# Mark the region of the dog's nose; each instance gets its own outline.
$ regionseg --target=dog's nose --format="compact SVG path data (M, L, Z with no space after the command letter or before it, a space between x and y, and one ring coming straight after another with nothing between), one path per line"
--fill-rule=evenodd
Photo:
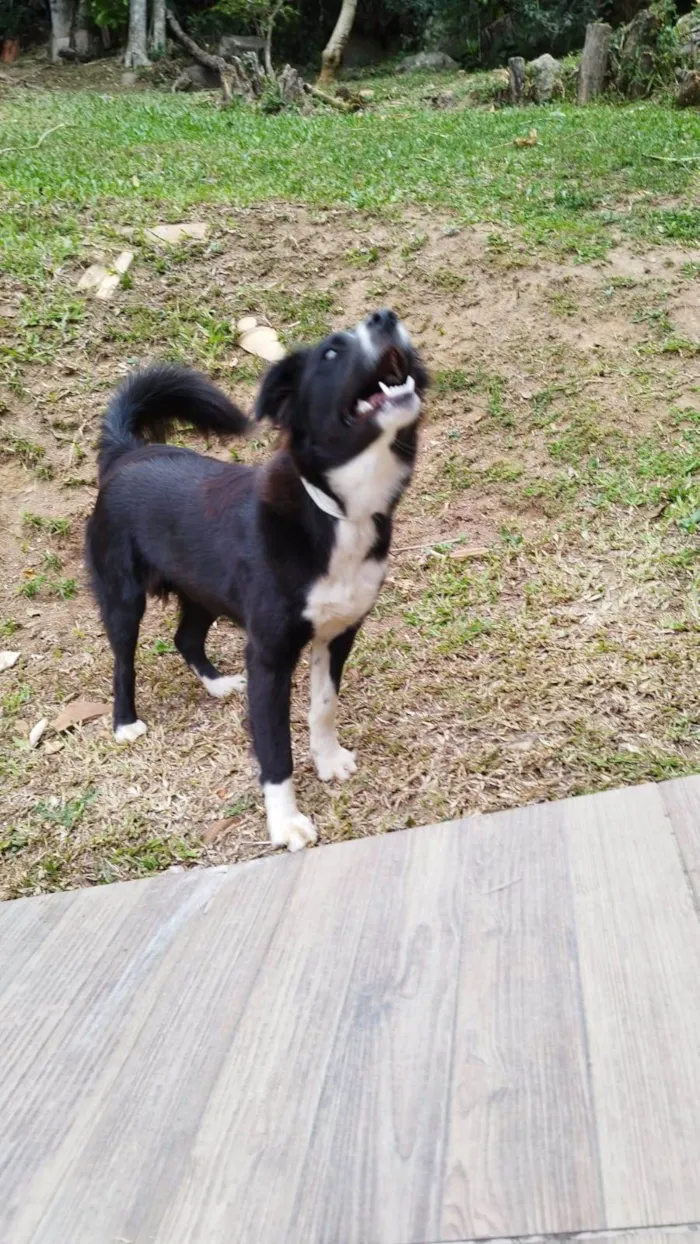
M381 309L368 316L367 322L369 329L380 332L391 333L398 323L398 317L394 311L390 309Z

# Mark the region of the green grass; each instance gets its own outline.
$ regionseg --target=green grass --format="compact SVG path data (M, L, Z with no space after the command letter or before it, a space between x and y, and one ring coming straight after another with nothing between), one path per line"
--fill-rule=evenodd
M649 103L625 107L602 104L581 111L568 105L537 112L538 146L519 149L512 144L528 122L521 111L507 108L495 113L474 109L439 114L409 96L399 116L388 109L344 117L320 112L311 119L291 114L268 117L244 107L221 111L210 100L157 94L108 96L49 92L13 96L3 103L3 136L11 135L10 151L1 156L0 267L18 277L46 276L80 253L98 206L104 224L146 226L157 217L176 220L204 205L242 205L280 198L319 206L346 205L371 214L411 203L453 208L466 222L497 222L498 228L519 227L530 244L585 257L603 254L619 231L656 241L695 242L700 234L700 210L693 206L692 189L699 174L693 164L652 161L650 155L697 155L697 121L692 114ZM36 313L43 324L48 314L55 333L65 337L78 328L81 304L68 300ZM687 195L687 206L659 207L653 198ZM38 139L50 126L63 126L37 147Z

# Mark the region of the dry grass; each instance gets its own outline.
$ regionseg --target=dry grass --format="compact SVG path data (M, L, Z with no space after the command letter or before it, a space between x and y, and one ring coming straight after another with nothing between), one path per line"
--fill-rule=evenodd
M358 221L350 214L273 206L255 211L212 211L212 244L166 255L140 246L130 284L110 306L74 300L75 268L63 267L38 317L19 281L3 292L3 326L15 352L5 365L0 428L0 513L4 534L0 646L20 649L20 664L0 676L1 892L5 897L125 878L172 866L246 859L269 851L240 699L211 701L171 649L175 613L152 605L143 628L139 657L138 704L151 732L129 750L115 746L105 718L61 737L61 750L27 748L29 728L76 696L102 700L109 695L110 655L83 578L81 525L94 500L94 440L106 392L133 362L164 354L205 366L245 402L252 396L256 370L233 345L228 322L241 308L268 315L290 340L354 320L378 301L390 302L405 316L435 375L417 479L400 512L389 582L349 664L341 708L342 742L358 749L359 774L343 787L321 787L308 760L305 664L298 671L293 723L300 803L328 841L630 782L663 778L700 769L697 548L700 417L695 253L671 246L648 251L616 248L607 261L575 265L533 261L514 236L491 246L487 229L455 226L451 217L416 211L366 224L361 246L374 248L372 263L358 263ZM224 672L241 670L242 637L223 621L212 634L211 649ZM266 433L250 446L210 447L254 460L269 454L273 440ZM206 826L227 816L233 823L219 838L206 842Z

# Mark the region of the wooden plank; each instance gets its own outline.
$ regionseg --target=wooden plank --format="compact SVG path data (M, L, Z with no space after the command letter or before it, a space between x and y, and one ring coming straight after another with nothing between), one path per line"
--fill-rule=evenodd
M646 786L568 802L563 808L571 863L579 949L608 1227L651 1225L700 1220L700 929L672 830L656 787Z
M700 1224L690 1223L667 1228L649 1228L624 1230L587 1232L573 1235L567 1238L566 1244L696 1244L700 1239ZM498 1240L498 1244L547 1244L547 1237L513 1237ZM473 1238L451 1241L448 1244L484 1244ZM557 1244L556 1240L552 1239L551 1244Z
M312 1133L328 1060L342 1009L366 911L374 893L375 872L384 843L376 838L303 854L302 874L268 949L206 1109L191 1154L186 1176L169 1185L170 1204L148 1244L233 1244L257 1244L296 1240L293 1223L294 1195Z
M75 901L78 891L16 900L0 903L0 998L13 981L23 974L29 961L47 937L51 935Z
M684 865L695 895L696 901L700 906L700 775L686 778L664 782L659 789L664 808L671 821L672 828L680 849Z
M366 919L324 1081L310 1141L296 1191L290 1240L365 1244L369 1241L420 1241L440 1238L442 1174L450 1090L463 909L462 831L456 826L441 826L386 838L376 864L374 899Z
M570 884L561 818L556 805L542 805L470 821L466 834L464 926L449 1134L446 1159L441 1238L563 1232L604 1226L604 1218L571 904Z
M190 904L190 916L118 1018L116 1041L95 1050L84 1086L76 1097L71 1126L58 1148L46 1157L36 1177L27 1183L24 1207L17 1212L12 1239L33 1244L102 1244L116 1239L151 1241L176 1188L187 1178L191 1152L199 1126L276 924L300 873L300 858L275 861L271 866L247 865L218 878L211 872L203 876L216 885L202 903L190 877L183 889Z
M23 972L5 992L0 1017L0 1239L6 1242L36 1238L24 1230L22 1220L40 1204L49 1201L53 1190L45 1172L59 1146L68 1141L80 1105L94 1092L99 1096L102 1073L121 1038L121 1022L131 1000L149 997L142 991L155 967L191 915L224 880L223 874L203 871L192 877L173 877L81 891L60 921L60 937L44 939Z

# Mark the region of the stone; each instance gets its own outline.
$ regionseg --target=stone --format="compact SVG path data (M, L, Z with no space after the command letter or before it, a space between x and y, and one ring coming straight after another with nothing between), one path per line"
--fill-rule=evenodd
M563 65L547 52L529 63L528 68L528 73L532 86L532 92L535 103L549 103L555 93L561 94L561 85L560 81L563 71Z
M396 73L431 71L440 71L457 70L459 66L453 58L442 52L423 52L404 58L396 67Z
M184 222L176 224L165 224L146 229L146 235L151 239L173 245L185 240L205 241L208 235L208 224L204 222Z
M136 86L138 82L138 75L134 72L130 71L126 71L122 73L120 81L122 86L128 88Z
M679 55L684 62L694 65L696 61L700 61L700 6L692 11L682 16L676 24L675 31L678 42Z

